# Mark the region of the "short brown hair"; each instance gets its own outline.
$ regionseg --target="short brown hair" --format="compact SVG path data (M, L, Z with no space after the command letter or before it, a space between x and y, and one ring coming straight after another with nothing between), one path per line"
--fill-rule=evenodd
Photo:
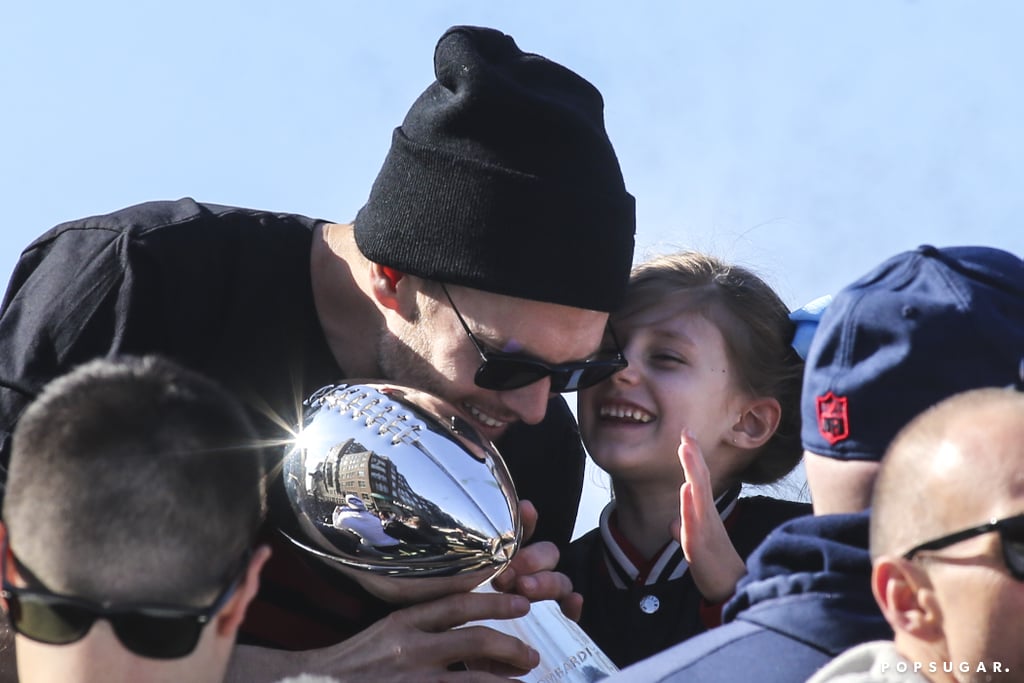
M10 469L3 511L12 547L32 572L52 590L98 600L137 600L178 604L203 604L224 585L252 544L264 513L264 470L253 427L240 404L214 382L164 359L151 356L92 361L49 383L20 419L14 431Z

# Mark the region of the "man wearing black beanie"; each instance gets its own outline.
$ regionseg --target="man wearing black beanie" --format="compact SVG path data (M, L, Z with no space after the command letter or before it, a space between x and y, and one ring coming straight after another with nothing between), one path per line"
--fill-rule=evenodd
M362 680L429 680L444 676L451 665L474 657L523 671L536 662L536 654L517 640L487 629L452 629L468 621L521 615L530 599L558 598L570 614L580 607L565 577L551 571L571 533L582 485L583 457L574 422L560 394L607 378L624 363L612 344L601 347L608 313L620 303L632 259L635 209L604 128L602 96L589 82L558 64L520 50L511 37L491 29L455 26L442 36L435 49L435 80L417 100L399 128L371 194L352 225L192 201L153 202L56 226L26 248L12 276L0 314L0 463L7 462L10 433L24 407L48 380L89 359L114 353L160 353L220 381L251 408L264 438L281 440L298 421L299 401L323 385L347 378L380 378L425 389L464 409L485 436L497 440L522 498L531 500L539 513L534 539L502 577L507 594L452 596L401 610L305 556L268 529L274 551L241 635L229 680L268 681L306 671Z

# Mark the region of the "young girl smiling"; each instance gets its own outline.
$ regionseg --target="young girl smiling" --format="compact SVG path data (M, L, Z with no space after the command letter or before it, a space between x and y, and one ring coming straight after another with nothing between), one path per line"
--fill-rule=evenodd
M801 457L799 400L803 363L790 344L794 329L786 307L773 290L751 272L697 252L661 256L634 269L625 306L611 317L611 329L629 364L612 378L579 394L578 416L583 439L594 462L610 474L615 498L601 513L600 526L571 544L560 566L585 599L580 624L620 667L641 659L717 624L722 605L745 572L744 559L771 530L786 519L811 512L808 505L764 497L738 498L743 483L762 484L778 480L795 466Z

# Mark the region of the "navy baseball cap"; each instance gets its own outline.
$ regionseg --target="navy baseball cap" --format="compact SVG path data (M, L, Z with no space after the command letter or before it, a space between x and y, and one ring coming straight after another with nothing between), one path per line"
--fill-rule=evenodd
M1018 256L992 247L922 247L891 258L835 295L820 321L806 358L802 400L802 440L805 450L837 459L879 461L896 433L916 415L950 395L975 388L1010 385L1019 382L1024 354L1024 262Z

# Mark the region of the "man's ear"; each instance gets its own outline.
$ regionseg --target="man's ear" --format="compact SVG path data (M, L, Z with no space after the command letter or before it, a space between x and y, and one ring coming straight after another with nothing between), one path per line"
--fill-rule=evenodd
M8 534L6 524L0 519L0 545L3 549L4 557L4 565L9 573L12 572L16 573L16 567L13 561L13 557L8 542ZM8 612L8 605L5 598L0 597L0 607L5 614ZM11 579L4 575L3 580L11 581Z
M406 275L392 268L370 261L371 288L374 299L382 306L402 314L403 305L408 297L414 294L409 287L399 287L400 283L407 280Z
M895 632L908 634L919 640L931 642L942 637L942 612L926 572L911 561L901 557L881 556L874 563L872 574L872 590L884 616Z
M772 436L777 428L781 418L781 407L777 399L770 397L755 399L745 404L744 409L731 429L731 442L738 447L746 449L754 449L763 446Z
M259 587L259 574L271 554L270 546L262 545L254 551L243 576L233 596L217 615L215 619L215 626L219 636L234 638L237 631L243 621L247 608L256 595Z
M0 520L0 547L2 547L5 556L3 559L7 569L7 576L2 577L9 581L20 577L17 566L14 560L13 552L10 546L8 531L6 523Z
M8 554L10 552L10 548L7 544L7 525L0 519L0 548L3 548L3 553L8 556L3 558L5 567L13 565ZM0 597L0 602L3 606L4 611L7 611L7 601Z

